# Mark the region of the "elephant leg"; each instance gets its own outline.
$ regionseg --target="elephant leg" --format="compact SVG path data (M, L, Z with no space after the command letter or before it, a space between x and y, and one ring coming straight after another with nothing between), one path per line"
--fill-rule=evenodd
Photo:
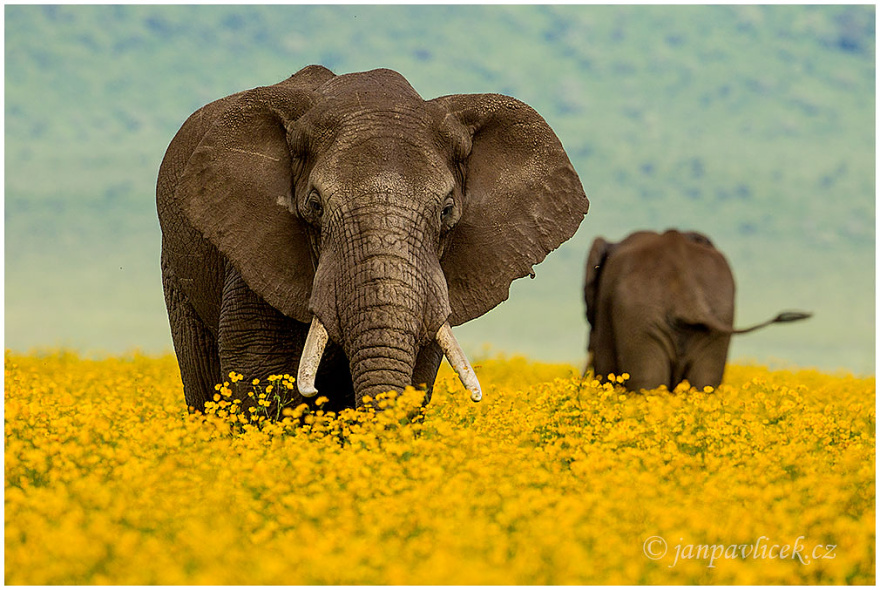
M203 411L205 402L212 399L215 385L222 381L216 338L199 317L183 292L176 283L170 271L166 270L163 274L163 284L174 348L178 358L185 399L189 411Z
M234 370L245 377L242 382L247 389L255 378L264 381L271 375L296 375L309 326L284 315L251 290L234 267L227 265L220 314L219 357L223 376ZM354 407L354 394L348 360L337 345L330 342L325 350L318 371L315 384L320 396L325 396L330 400L322 409L336 411L346 407ZM306 400L294 389L291 393L294 406L306 401L313 404L314 400Z
M722 383L730 341L730 335L709 334L689 351L687 356L691 359L689 365L685 371L684 376L690 384L698 389L702 389L707 386L716 387Z
M671 355L668 344L664 338L645 332L632 331L621 335L617 342L618 372L631 375L625 385L631 391L649 390L665 385L668 389L673 389L672 376Z
M227 264L220 311L218 347L221 366L224 377L232 371L242 374L249 384L255 378L263 380L274 374L288 374L295 375L307 332L307 326L285 316L270 306L248 287L238 272L231 265Z
M613 324L607 319L613 317L609 308L605 308L597 319L596 325L591 328L588 343L588 357L584 372L584 377L592 369L594 377L600 379L611 373L617 374L620 372L617 365L618 355L616 341L613 330Z

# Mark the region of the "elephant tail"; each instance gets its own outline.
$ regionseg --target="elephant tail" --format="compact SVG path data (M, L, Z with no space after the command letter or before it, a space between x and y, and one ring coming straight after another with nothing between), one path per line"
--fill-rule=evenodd
M746 328L736 329L730 331L731 334L742 334L751 332L775 323L786 323L808 319L812 316L812 312L790 311L785 311L778 314L776 317L761 323Z
M735 328L724 325L714 319L695 322L679 320L679 324L688 327L700 326L715 332L732 335L749 333L775 323L788 323L807 319L814 315L810 312L792 311L785 311L780 313L775 317L769 320L744 328Z

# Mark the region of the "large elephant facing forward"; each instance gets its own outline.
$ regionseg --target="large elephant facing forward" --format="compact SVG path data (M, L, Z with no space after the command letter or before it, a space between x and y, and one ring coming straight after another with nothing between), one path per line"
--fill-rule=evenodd
M590 331L587 368L592 367L596 376L630 374L626 387L631 390L651 389L664 385L671 390L685 379L694 387L717 386L722 382L731 335L749 332L773 323L794 321L810 317L809 313L785 312L768 321L743 329L733 329L735 287L733 275L725 258L707 237L699 233L669 230L662 234L649 231L635 232L619 243L610 243L600 237L593 242L586 264L584 286L584 298Z
M326 394L329 409L361 406L365 396L412 386L427 387L426 402L444 352L476 399L480 388L449 328L481 315L508 297L510 282L533 272L531 267L575 233L590 204L558 138L538 113L520 101L502 95L452 95L424 101L398 72L379 70L337 76L324 67L310 65L278 84L241 92L208 104L189 117L171 143L161 165L157 186L157 205L162 234L162 278L170 323L188 407L200 411L229 370L242 373L248 381L274 374L296 374L301 395Z

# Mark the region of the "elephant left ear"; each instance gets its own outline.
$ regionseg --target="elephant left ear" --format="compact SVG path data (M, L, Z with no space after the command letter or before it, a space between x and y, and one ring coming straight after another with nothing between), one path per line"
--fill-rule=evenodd
M447 281L451 309L450 324L457 325L478 317L508 298L510 284L515 279L534 274L533 267L575 233L588 210L589 204L581 183L559 139L540 115L526 104L513 98L495 94L472 94L441 97L428 102L438 104L472 133L471 150L462 164L464 182L462 214L441 262Z
M599 280L602 273L602 269L609 255L616 244L612 244L608 242L602 237L596 237L593 242L590 249L585 266L584 279L584 300L587 320L591 326L595 326L596 322L596 312L599 284Z

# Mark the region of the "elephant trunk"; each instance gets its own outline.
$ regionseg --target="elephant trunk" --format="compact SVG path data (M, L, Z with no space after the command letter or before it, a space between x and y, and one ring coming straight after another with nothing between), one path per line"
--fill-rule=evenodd
M376 399L377 395L389 391L401 391L412 382L412 375L417 353L413 335L399 329L378 325L374 325L363 328L351 342L350 364L357 406L363 405L366 399Z
M338 289L338 315L342 332L342 345L349 360L357 406L361 406L366 395L375 400L377 394L393 390L400 391L412 383L412 376L420 345L427 340L421 329L435 305L429 305L425 277L409 248L392 234L385 232L380 239L376 235L372 241L367 234L367 246L354 255L356 262L348 268L348 275Z

